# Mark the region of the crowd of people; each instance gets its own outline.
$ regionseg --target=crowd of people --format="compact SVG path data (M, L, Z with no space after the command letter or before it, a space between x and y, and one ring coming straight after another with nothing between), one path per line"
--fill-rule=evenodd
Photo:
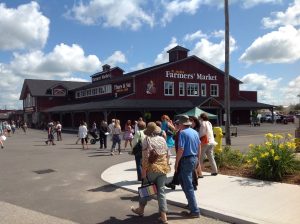
M161 120L147 123L141 117L135 121L127 120L122 130L119 119L112 119L110 124L103 120L98 125L95 121L89 128L86 122L81 121L78 130L78 137L76 144L81 140L82 150L88 149L89 135L91 135L95 142L100 141L99 148L105 150L108 146L108 141L111 141L110 155L122 154L129 146L129 153L134 156L136 164L137 179L142 185L154 183L157 189L157 197L161 223L168 223L167 218L167 200L165 192L165 187L175 190L177 185L181 185L182 190L187 200L187 207L189 212L185 211L181 214L189 218L196 218L200 216L200 210L198 206L194 191L197 190L198 182L198 178L203 178L202 171L204 167L204 161L207 157L211 167L211 175L216 176L218 171L214 157L214 148L217 144L214 139L212 125L209 121L207 114L203 113L198 118L193 116L181 115L173 122L168 115L161 116ZM47 126L47 140L44 142L48 145L55 145L55 133L57 141L62 141L62 124L58 121L50 121ZM4 140L15 132L16 126L14 123L0 122L0 142L1 148L4 148ZM138 206L131 208L132 212L142 217L149 198L140 197ZM167 183L167 175L171 170L170 165L174 165L174 174L172 180ZM176 156L175 163L172 164L170 158L174 149ZM27 127L26 123L22 123L21 127L25 134ZM121 146L123 139L124 147Z
M4 149L4 141L5 141L7 137L11 137L15 132L17 129L22 128L22 129L26 135L27 126L26 122L22 122L18 121L17 122L12 120L13 121L0 121L0 143L1 149Z

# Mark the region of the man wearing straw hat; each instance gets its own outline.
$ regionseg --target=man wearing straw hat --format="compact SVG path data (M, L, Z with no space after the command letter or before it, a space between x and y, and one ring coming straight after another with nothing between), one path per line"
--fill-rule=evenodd
M194 192L194 188L192 183L193 179L192 175L198 163L201 150L201 144L198 133L190 127L192 123L187 115L179 116L179 124L182 130L181 130L178 143L178 148L176 156L175 171L177 172L179 161L180 163L179 180L188 202L188 208L190 212L183 211L182 214L189 218L198 218L200 215L200 210L197 204L196 198Z

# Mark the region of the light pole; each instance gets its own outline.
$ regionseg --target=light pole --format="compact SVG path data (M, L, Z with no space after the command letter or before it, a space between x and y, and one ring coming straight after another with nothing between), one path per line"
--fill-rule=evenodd
M225 21L225 70L224 83L225 87L224 89L225 93L224 98L225 96L225 112L226 116L225 127L225 131L226 145L231 145L230 122L231 124L230 117L230 91L229 72L229 17L228 0L224 0Z

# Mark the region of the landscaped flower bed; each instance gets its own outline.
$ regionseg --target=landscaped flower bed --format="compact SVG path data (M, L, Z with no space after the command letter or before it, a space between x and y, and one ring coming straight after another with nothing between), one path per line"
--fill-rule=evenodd
M266 139L264 143L257 145L249 145L250 150L247 154L243 154L238 150L234 150L230 147L226 146L223 150L215 153L215 158L221 174L254 178L263 180L276 181L300 185L300 159L296 157L295 149L296 145L294 140L290 134L285 135L269 133L265 135ZM209 167L207 162L205 170L209 172Z

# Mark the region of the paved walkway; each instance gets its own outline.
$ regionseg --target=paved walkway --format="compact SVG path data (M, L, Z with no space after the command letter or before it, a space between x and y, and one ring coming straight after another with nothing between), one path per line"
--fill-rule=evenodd
M238 177L228 176L223 175L213 176L204 173L204 178L199 180L199 185L196 194L202 214L207 216L234 223L288 224L300 224L299 212L300 206L300 186L296 185L277 183ZM135 161L127 162L115 165L109 168L102 173L102 179L107 182L134 192L136 192L140 184L136 180ZM175 191L167 189L167 198L169 203L173 203L178 205L183 206L187 203L185 196L180 187L176 187ZM174 165L174 157L172 161Z
M31 210L25 208L1 201L0 202L0 224L32 224L36 223L45 224L79 224L74 222L67 220L59 218L45 214Z

